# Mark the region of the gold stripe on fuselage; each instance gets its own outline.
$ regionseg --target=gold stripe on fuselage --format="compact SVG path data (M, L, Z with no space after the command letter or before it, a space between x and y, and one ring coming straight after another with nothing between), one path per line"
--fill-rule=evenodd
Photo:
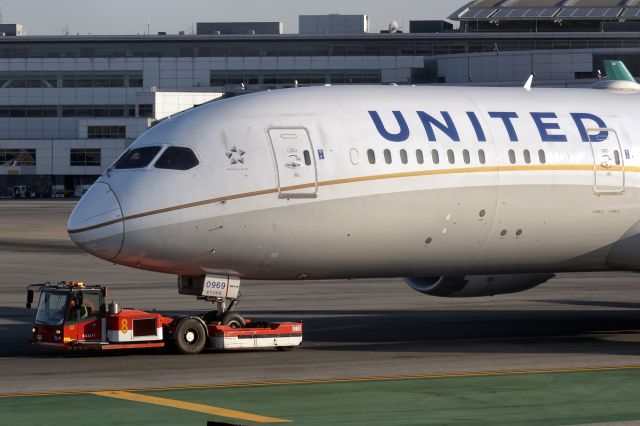
M595 171L640 172L640 167L613 166L607 167L578 164L564 164L560 165L524 165L502 166L472 167L465 168L437 169L366 176L331 180L317 183L318 187L332 186L353 183L413 177L458 174L500 172L539 171ZM214 198L145 212L127 216L84 228L68 230L70 234L80 233L122 222L164 213L211 204L277 193L279 188L274 188L263 190L243 193ZM317 187L315 182L306 184L283 187L279 192L286 192Z

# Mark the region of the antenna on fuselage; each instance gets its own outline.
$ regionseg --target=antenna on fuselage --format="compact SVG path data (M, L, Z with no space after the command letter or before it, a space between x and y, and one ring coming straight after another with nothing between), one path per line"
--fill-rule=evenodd
M533 82L535 76L536 75L532 73L527 80L523 88L528 91L531 91Z

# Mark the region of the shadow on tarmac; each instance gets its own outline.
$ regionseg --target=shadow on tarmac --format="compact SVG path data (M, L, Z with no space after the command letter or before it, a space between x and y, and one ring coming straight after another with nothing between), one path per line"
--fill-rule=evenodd
M550 300L546 303L560 304L576 306L583 306L604 307L615 308L632 309L636 309L640 310L640 303L634 302L595 301L581 300Z
M623 354L640 355L640 310L550 310L485 310L465 311L461 310L413 311L387 310L351 311L337 310L295 310L277 311L257 310L243 311L243 315L254 320L303 320L305 328L304 348L311 350L323 350L416 352L476 352L521 352ZM0 307L0 319L11 322L0 326L0 357L36 355L26 344L28 339L35 310L11 307ZM592 302L560 301L566 304L621 307L621 303L601 301ZM172 314L187 315L193 312L173 312ZM623 307L635 307L639 304L629 303Z
M5 251L25 253L44 253L67 254L84 254L84 251L70 241L49 241L39 240L35 241L13 240L6 239L4 240L0 240L0 251Z

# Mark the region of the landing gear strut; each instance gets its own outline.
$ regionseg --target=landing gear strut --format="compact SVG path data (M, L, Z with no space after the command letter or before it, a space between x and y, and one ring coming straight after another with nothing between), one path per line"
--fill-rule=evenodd
M246 323L245 319L238 313L231 310L239 303L240 297L239 289L240 287L240 278L235 276L226 276L207 274L206 276L198 277L179 277L179 292L182 294L191 294L196 295L199 300L204 300L212 302L216 305L216 309L209 312L203 318L205 322L211 324L216 323L235 328L240 328L245 327Z
M207 323L217 323L234 328L240 328L245 327L246 321L238 312L232 311L232 308L236 306L239 302L240 294L238 294L237 298L233 299L198 297L200 299L209 301L217 305L217 309L207 313L204 318Z

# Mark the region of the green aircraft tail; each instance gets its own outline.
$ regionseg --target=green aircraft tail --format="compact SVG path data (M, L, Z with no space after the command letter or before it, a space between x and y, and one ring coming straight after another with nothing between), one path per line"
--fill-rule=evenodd
M625 65L622 61L614 60L603 60L604 64L606 73L607 80L620 80L633 82L635 83L636 81Z

